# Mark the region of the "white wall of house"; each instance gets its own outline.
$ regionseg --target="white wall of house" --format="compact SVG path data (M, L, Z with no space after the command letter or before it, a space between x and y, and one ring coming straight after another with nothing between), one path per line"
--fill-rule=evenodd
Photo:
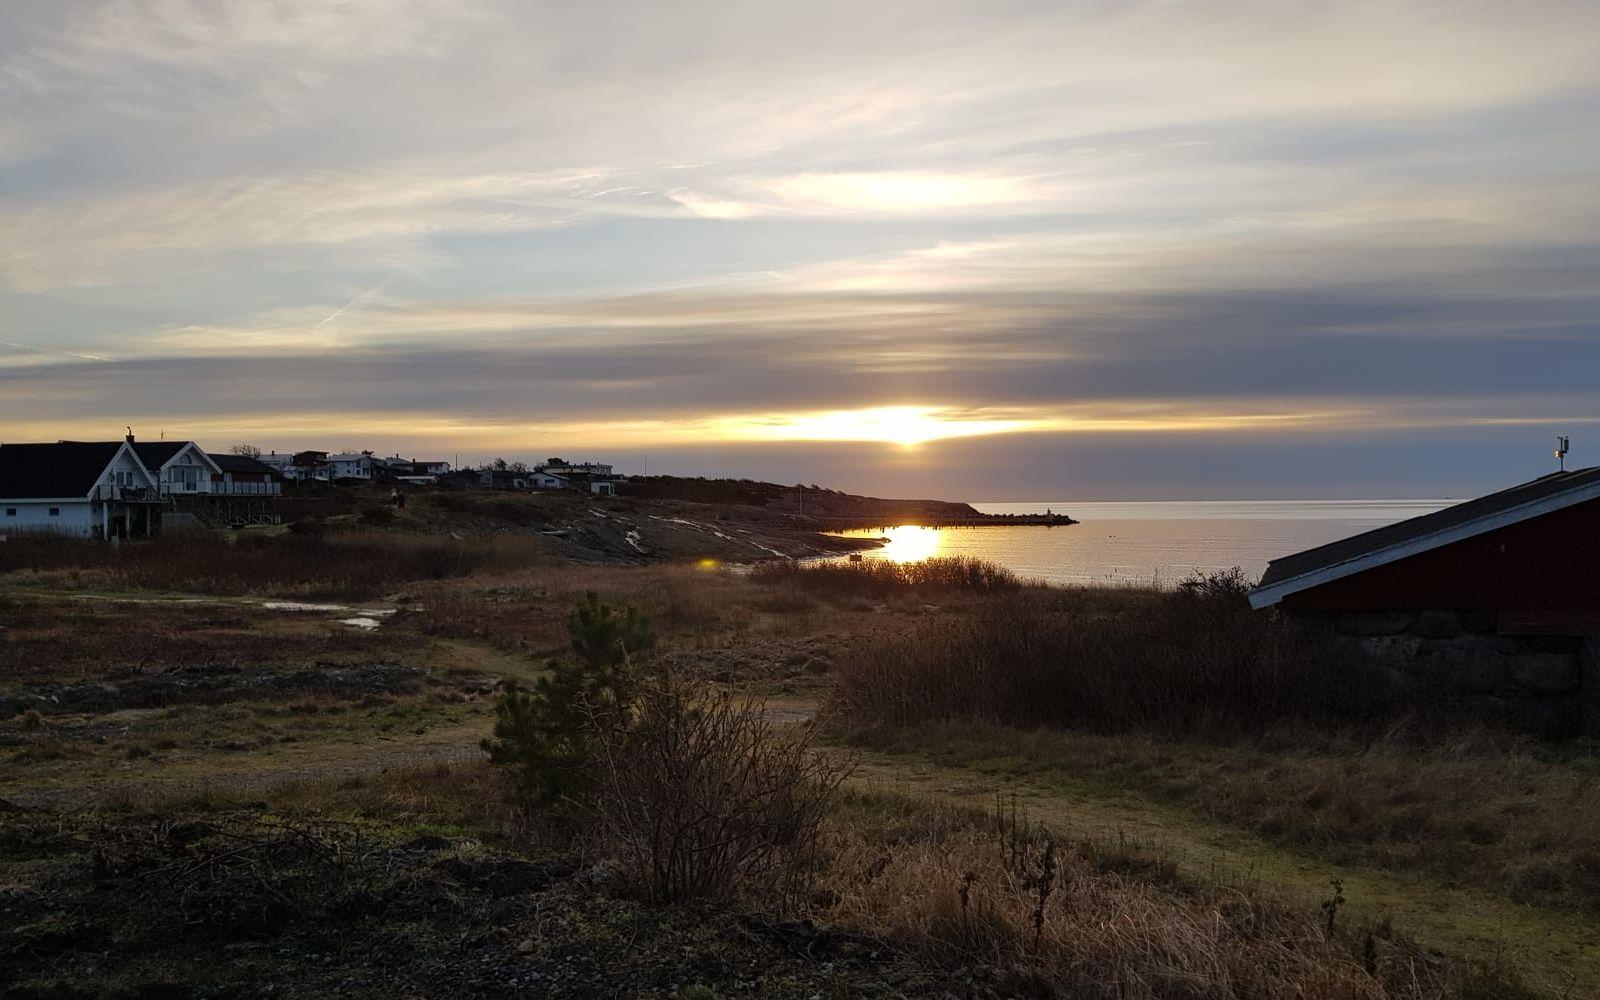
M156 478L140 461L130 446L124 444L101 472L87 495L80 497L0 499L0 533L49 533L81 537L93 537L105 531L110 517L115 513L127 513L127 505L119 501L123 491L129 489L154 490Z
M96 487L113 486L150 489L156 487L156 481L151 473L145 468L131 448L125 446L118 453L97 481Z
M364 454L355 455L345 454L329 456L328 460L332 476L336 478L368 479L372 478L372 456Z
M0 533L46 533L85 537L92 537L97 522L87 499L23 501L0 500Z
M177 453L158 472L163 491L170 493L212 493L212 474L220 471L198 446L192 443Z

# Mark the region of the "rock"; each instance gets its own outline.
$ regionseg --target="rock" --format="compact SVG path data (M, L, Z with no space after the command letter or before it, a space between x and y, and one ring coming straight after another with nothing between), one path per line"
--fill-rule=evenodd
M1490 694L1501 688L1506 681L1508 658L1495 650L1491 644L1475 638L1464 637L1456 640L1440 641L1427 644L1424 653L1431 667L1436 671L1448 690L1460 694Z
M1579 669L1578 658L1567 654L1543 653L1525 653L1510 658L1510 672L1513 679L1524 688L1540 694L1562 694L1574 692L1579 687Z
M1376 660L1388 663L1409 663L1416 658L1422 647L1422 640L1414 636L1400 635L1389 635L1362 639L1359 646L1366 655Z
M1500 636L1493 640L1494 649L1499 652L1510 655L1520 652L1522 648L1522 643L1519 638L1512 636Z
M521 941L517 946L517 952L520 954L530 954L536 949L536 943L532 938L528 938Z
M1552 739L1569 737L1577 733L1581 727L1581 713L1577 699L1565 697L1523 697L1507 700L1507 707L1510 723L1514 726Z
M1432 610L1421 612L1418 616L1414 627L1417 634L1430 639L1442 639L1454 637L1461 632L1461 618L1453 611Z
M1396 635L1405 631L1411 626L1412 614L1405 612L1361 612L1342 615L1335 626L1336 630L1346 635L1367 637Z
M1579 700L1581 707L1583 729L1586 735L1600 738L1600 635L1592 635L1585 638L1581 644L1579 657L1580 667L1580 681Z
M1498 627L1498 616L1496 612L1479 610L1475 611L1464 611L1459 614L1462 628L1470 632L1483 634L1494 633Z

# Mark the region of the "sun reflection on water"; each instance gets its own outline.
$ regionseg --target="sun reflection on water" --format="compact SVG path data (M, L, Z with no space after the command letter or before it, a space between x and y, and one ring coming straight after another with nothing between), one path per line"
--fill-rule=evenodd
M882 535L889 540L876 554L880 557L898 563L908 563L921 561L937 555L943 544L943 534L941 529L910 525L887 528Z

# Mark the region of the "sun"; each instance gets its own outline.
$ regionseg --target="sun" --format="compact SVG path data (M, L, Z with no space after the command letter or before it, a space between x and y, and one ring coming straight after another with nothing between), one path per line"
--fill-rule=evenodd
M918 562L934 557L942 549L943 535L939 529L912 525L889 528L883 532L888 541L877 553L879 557L897 563L909 563Z
M833 410L759 417L730 418L717 422L718 429L733 437L775 440L880 442L911 449L932 441L1003 433L1032 429L1033 421L1001 419L929 406L896 405L847 410Z

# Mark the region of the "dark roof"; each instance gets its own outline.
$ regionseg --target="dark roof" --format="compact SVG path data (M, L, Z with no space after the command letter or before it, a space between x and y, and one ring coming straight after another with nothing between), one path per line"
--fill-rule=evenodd
M61 442L53 444L8 444L0 447L0 497L11 499L85 497L122 446L122 441L108 442Z
M136 453L149 471L156 472L189 443L185 441L173 442L157 441L159 442L136 442L133 446Z
M224 473L244 473L261 474L276 476L277 472L273 467L254 458L246 456L227 453L207 453Z
M1529 505L1525 517L1564 507L1563 501L1569 494L1572 504L1589 498L1587 487L1600 487L1600 466L1586 469L1555 473L1476 499L1274 560L1269 565L1258 587L1264 588L1369 556L1453 529L1470 529L1473 523L1495 518L1496 526L1503 518L1497 518Z

